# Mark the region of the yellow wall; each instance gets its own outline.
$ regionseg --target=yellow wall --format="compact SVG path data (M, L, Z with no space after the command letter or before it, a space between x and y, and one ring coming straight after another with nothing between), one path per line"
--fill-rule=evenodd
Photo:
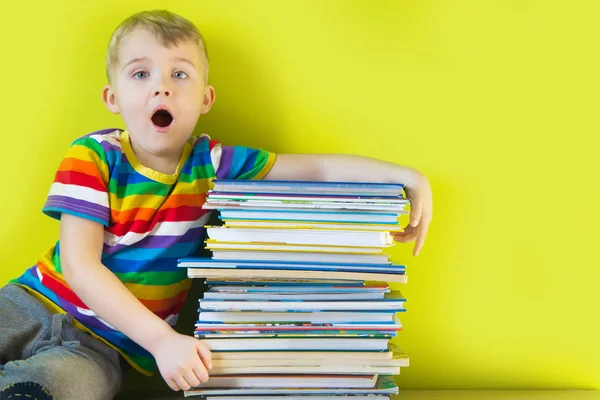
M600 264L598 255L599 197L598 172L600 87L599 72L600 7L596 1L523 0L273 1L195 1L179 2L174 10L198 23L208 42L217 101L211 113L200 121L200 129L228 143L265 147L277 152L344 152L368 155L417 167L430 177L435 195L435 216L426 247L419 258L410 258L408 246L395 250L393 255L410 267L410 283L403 288L411 310L403 318L405 329L399 341L412 357L412 366L399 378L402 386L410 388L600 388L599 299ZM20 274L57 237L58 225L40 212L59 160L74 137L94 130L121 125L119 119L107 112L99 99L104 81L104 51L111 30L127 15L144 8L166 7L166 1L101 1L3 2L1 74L2 78L2 192L0 207L4 212L0 229L0 282Z

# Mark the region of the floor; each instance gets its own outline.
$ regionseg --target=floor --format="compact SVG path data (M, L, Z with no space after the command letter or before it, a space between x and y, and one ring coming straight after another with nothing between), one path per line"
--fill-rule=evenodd
M489 400L600 400L600 391L574 390L405 390L393 397L393 400ZM121 398L156 400L183 399L184 395L180 392L158 397L119 397ZM194 397L188 397L188 399L194 399Z
M575 400L600 400L600 391L557 390L549 390L449 390L413 390L409 391L403 391L392 399L397 400L473 400L477 399L490 400Z

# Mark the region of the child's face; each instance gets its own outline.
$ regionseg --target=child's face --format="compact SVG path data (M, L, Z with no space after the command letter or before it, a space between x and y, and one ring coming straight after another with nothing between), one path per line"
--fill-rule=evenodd
M160 44L152 34L142 29L137 29L122 39L118 51L118 65L114 66L112 72L112 85L105 87L103 95L106 104L110 111L121 114L130 136L133 148L140 161L156 165L156 160L178 161L183 145L192 134L200 115L208 112L214 100L214 89L205 83L205 73L201 50L195 42L182 42L168 49Z

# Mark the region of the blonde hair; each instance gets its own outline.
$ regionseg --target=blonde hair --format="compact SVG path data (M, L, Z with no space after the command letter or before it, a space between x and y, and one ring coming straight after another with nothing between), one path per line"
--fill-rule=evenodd
M175 46L181 42L186 41L193 41L198 45L202 53L205 73L205 81L208 81L209 62L205 43L203 38L197 27L188 19L166 10L152 10L148 11L143 11L132 15L120 23L113 33L110 40L106 60L106 72L109 83L111 82L111 71L118 62L118 47L122 39L128 34L137 28L141 28L146 30L153 34L160 42L165 47Z

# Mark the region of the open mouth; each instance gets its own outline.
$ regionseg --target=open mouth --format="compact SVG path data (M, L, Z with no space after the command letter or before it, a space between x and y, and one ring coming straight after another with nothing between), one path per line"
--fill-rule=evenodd
M171 125L173 118L171 114L166 110L162 109L160 109L155 112L151 118L152 121L154 125L161 128L165 128Z

